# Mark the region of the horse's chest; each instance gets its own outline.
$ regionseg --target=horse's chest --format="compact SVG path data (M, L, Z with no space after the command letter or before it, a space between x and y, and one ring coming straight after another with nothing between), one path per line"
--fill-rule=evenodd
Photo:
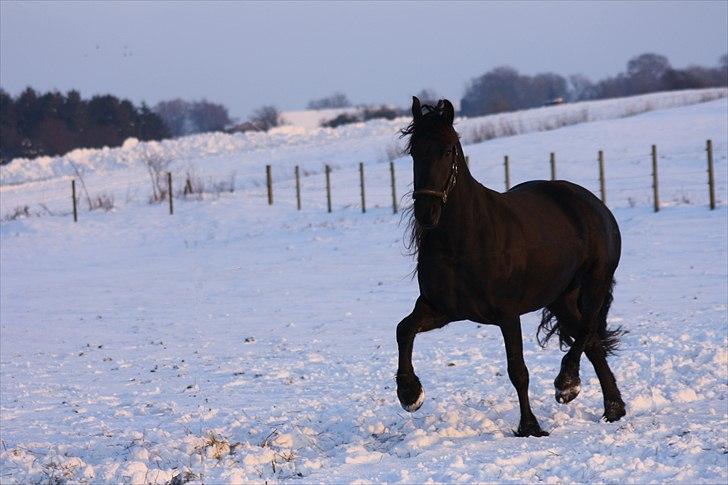
M418 278L421 294L435 307L455 320L466 319L485 321L495 318L490 296L490 287L494 279L486 277L490 265L487 256L476 258L464 258L449 251L421 253L418 266Z

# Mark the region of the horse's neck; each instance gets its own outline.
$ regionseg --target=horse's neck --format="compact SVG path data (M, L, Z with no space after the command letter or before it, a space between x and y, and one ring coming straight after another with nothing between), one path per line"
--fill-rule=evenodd
M463 161L459 171L458 179L448 200L441 221L441 227L448 233L448 238L456 245L461 238L466 238L474 232L481 233L486 229L493 226L493 221L500 199L500 194L480 184L471 174L467 165Z

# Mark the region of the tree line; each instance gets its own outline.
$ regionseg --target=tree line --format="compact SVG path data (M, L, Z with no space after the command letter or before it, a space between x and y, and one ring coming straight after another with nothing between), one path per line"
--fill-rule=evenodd
M126 138L135 137L141 140L156 140L169 136L169 131L160 117L144 104L139 107L127 100L108 95L95 96L88 100L82 99L78 91L72 90L65 94L56 91L41 94L28 87L15 98L0 88L0 160L3 164L16 157L31 157L62 154L79 147L96 148L121 145Z
M625 71L614 76L595 82L580 74L572 75L567 78L555 73L543 73L532 76L520 74L517 70L508 66L497 67L471 80L461 101L460 114L464 116L476 116L536 107L560 102L593 100L642 94L661 91L728 86L728 55L721 56L718 67L690 66L684 69L673 68L665 56L652 53L644 53L629 60Z

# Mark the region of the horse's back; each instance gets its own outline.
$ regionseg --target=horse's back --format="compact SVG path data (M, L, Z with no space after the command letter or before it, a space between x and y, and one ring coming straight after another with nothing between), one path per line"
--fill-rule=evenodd
M576 199L582 202L591 203L608 211L605 205L589 190L577 184L568 181L562 180L549 181L545 180L532 180L515 185L503 195L526 193L531 193L543 195L548 195L555 198L562 199L566 202L571 199Z

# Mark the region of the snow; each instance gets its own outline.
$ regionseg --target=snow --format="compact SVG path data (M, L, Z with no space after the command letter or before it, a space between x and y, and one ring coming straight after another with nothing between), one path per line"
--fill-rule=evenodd
M323 122L329 121L342 114L354 114L361 110L357 108L334 108L330 109L311 110L289 111L285 111L280 114L285 124L308 129L315 129L320 127Z
M612 425L601 421L602 397L597 378L585 358L582 367L582 393L566 406L555 402L553 384L562 355L555 344L541 350L535 342L536 313L524 316L524 345L532 408L549 438L515 438L519 402L507 376L503 343L497 328L462 322L416 337L413 362L428 396L417 413L405 413L397 401L394 378L397 362L395 324L410 311L418 292L403 245L404 223L391 212L387 165L377 159L391 140L395 124L371 124L349 129L266 135L254 149L250 138L208 135L150 146L177 152L207 177L238 167L238 190L193 201L176 200L175 216L166 215L166 207L146 204L146 183L129 154L146 143L88 154L86 183L93 193L115 183L121 188L138 186L137 196L119 197L112 213L81 211L77 225L68 216L68 172L50 172L39 182L30 162L13 162L0 190L3 215L19 204L57 203L64 216L23 217L0 223L0 477L1 483L72 482L165 483L175 478L193 483L304 482L641 482L724 483L728 478L728 321L728 193L728 100L724 99L513 136L465 146L474 174L493 188L503 188L502 155L510 155L512 183L548 176L548 152L556 151L558 176L576 181L597 192L596 151L605 149L608 199L623 233L623 254L610 321L629 330L611 363L627 405L627 416ZM709 137L714 143L718 208L707 209L704 143ZM651 211L650 144L658 145L663 209ZM326 214L320 167L324 160L333 163L334 212ZM297 163L312 173L303 177L303 211L296 211L290 168ZM367 162L368 211L359 212L358 161ZM268 207L262 180L264 163L274 165L275 204ZM407 158L397 158L398 196L404 194L411 179ZM251 142L244 164L238 149Z

